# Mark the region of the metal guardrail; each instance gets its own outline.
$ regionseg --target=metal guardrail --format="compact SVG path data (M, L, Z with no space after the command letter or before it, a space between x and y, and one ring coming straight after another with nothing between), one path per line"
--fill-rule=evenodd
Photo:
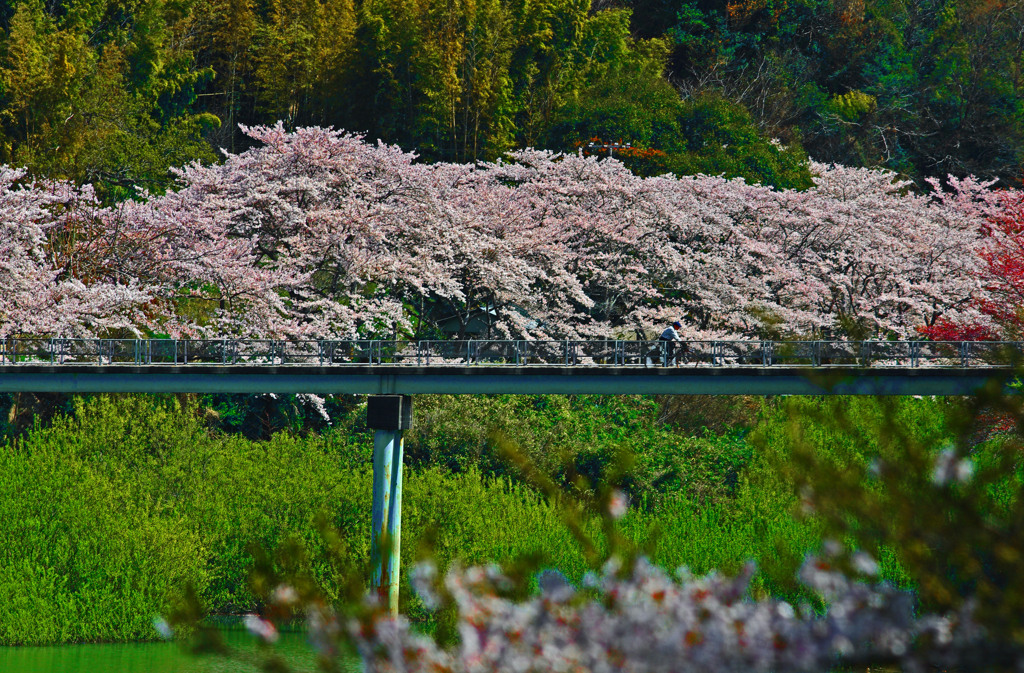
M480 365L520 367L535 365L620 367L625 366L664 366L713 367L730 366L775 367L779 366L915 368L924 367L970 368L1010 367L1024 362L1024 342L840 341L690 341L682 342L603 340L530 341L526 340L310 340L306 341L218 339L212 340L10 338L0 340L0 364L155 365L398 365L428 367Z

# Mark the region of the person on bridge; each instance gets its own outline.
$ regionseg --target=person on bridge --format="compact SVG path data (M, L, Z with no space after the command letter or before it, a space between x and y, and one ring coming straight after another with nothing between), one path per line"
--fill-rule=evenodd
M678 367L680 359L685 362L685 356L686 350L685 343L681 348L676 345L683 342L678 330L682 328L682 324L678 321L674 321L671 325L666 328L659 337L659 341L667 342L665 346L665 367L674 364ZM659 349L651 353L656 353L660 355ZM652 358L648 355L648 363Z

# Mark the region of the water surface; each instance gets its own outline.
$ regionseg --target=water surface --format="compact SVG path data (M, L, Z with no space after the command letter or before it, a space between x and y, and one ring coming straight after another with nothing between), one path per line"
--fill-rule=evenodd
M311 673L318 671L315 654L306 642L305 634L298 632L283 632L273 649L258 648L252 636L246 631L233 629L223 631L223 636L230 647L249 659L249 663L211 655L195 656L184 652L180 645L171 642L73 645L34 647L0 647L0 673L257 673L261 670L258 665L264 652L272 651L281 656L295 673ZM353 660L351 669L359 670L358 663Z

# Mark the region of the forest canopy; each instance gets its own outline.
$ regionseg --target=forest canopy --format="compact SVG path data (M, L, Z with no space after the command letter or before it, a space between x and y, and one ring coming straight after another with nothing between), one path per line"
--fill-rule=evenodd
M216 162L221 148L240 153L252 143L239 127L282 122L287 129L313 125L351 130L418 153L423 161L491 161L526 147L606 155L611 142L631 145L615 155L640 175L708 173L784 188L810 187L807 160L893 170L919 183L928 175L976 176L1015 185L1024 157L1024 103L1021 96L1022 2L981 0L904 2L893 0L594 0L78 0L13 0L0 6L0 162L28 167L33 175L93 183L105 200L121 200L139 188L160 193L173 182L172 168L193 161Z

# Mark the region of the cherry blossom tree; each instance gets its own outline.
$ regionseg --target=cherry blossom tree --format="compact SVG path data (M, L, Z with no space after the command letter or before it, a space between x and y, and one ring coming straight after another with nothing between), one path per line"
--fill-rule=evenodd
M178 224L179 232L166 256L173 270L168 280L208 301L216 318L206 327L210 332L301 337L388 335L395 324L410 326L408 309L425 296L464 311L480 304L507 306L514 302L541 314L543 297L536 294L536 279L545 273L536 263L545 253L517 223L508 203L508 188L481 183L472 166L414 164L415 156L384 145L371 146L355 136L321 129L302 129L291 135L279 127L247 130L263 147L229 157L221 166L190 166L181 172L182 189L153 202L153 213ZM507 320L522 323L522 312L511 312Z
M975 250L978 240L977 226L993 199L986 186L975 181L952 182L952 191L930 198L908 193L908 187L889 172L815 165L816 185L808 191L779 191L715 177L638 179L613 162L532 152L515 155L516 164L492 167L499 180L518 182L532 218L569 252L569 270L578 277L593 302L586 319L607 329L630 324L641 326L673 314L684 316L690 334L754 336L772 330L793 335L860 326L859 333L910 335L914 326L947 311L970 311L970 299L978 289Z
M927 196L911 193L909 183L896 180L894 174L884 171L820 165L814 165L815 187L805 192L779 192L750 216L758 239L773 246L776 263L770 280L773 300L793 313L784 314L785 324L804 324L808 329L829 328L862 337L890 333L907 337L917 324L932 322L945 311L970 311L969 302L980 288L977 280L978 266L974 253L979 241L977 227L992 200L986 185L973 180L951 181L950 191L944 192L936 183L934 195Z
M82 252L82 240L92 241L108 233L104 231L82 231L81 214L98 208L90 188L79 189L65 182L29 181L24 170L0 167L0 288L0 336L37 335L86 336L116 330L137 331L147 320L144 310L152 299L152 293L133 276L108 273L109 269L96 268Z
M997 206L982 226L983 241L978 251L981 264L979 277L984 290L972 305L976 313L963 316L942 316L920 330L924 335L937 340L996 340L1001 338L1016 339L1024 338L1024 195L1015 189L997 193Z
M806 191L779 190L711 176L639 178L615 160L523 150L500 162L472 165L418 163L414 154L331 129L307 128L288 133L280 126L245 129L259 145L213 166L192 165L179 170L179 190L101 209L86 190L63 185L19 186L24 175L7 168L4 206L8 224L2 241L13 250L2 268L25 284L20 306L56 291L63 304L49 298L29 309L7 309L2 319L7 333L96 334L118 329L189 335L289 338L376 337L422 333L439 319L453 316L464 336L473 316L482 312L492 318L492 338L625 338L667 319L681 317L689 338L917 335L913 328L943 320L975 320L984 314L979 276L986 263L979 250L1000 197L982 182L955 179L923 196L885 171L814 165L815 185Z

